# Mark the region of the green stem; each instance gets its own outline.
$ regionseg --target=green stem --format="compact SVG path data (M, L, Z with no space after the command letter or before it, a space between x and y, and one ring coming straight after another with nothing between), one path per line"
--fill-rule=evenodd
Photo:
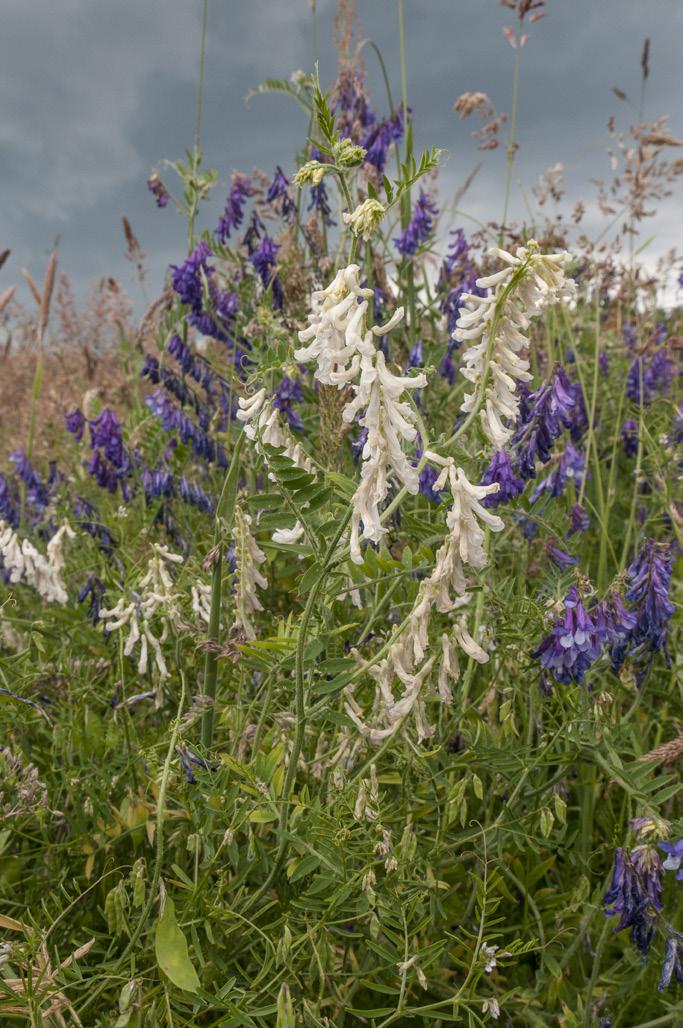
M517 115L518 106L521 50L518 38L515 53L513 80L513 88L511 114L510 129L507 151L507 164L505 184L503 213L499 237L499 246L503 245L505 233L505 226L507 218L513 169L516 149L515 142Z
M219 641L223 564L223 555L222 534L232 528L240 467L239 458L245 435L243 431L236 441L230 465L216 510L214 542L215 552L215 561L212 574L212 589L210 615L207 637L208 646L205 657L204 680L204 695L211 699L211 704L203 715L201 727L201 738L203 746L207 749L211 747L213 739L218 660L217 647Z
M202 105L205 70L205 61L208 9L208 0L204 0L203 4L200 34L200 49L198 79L195 109L195 122L193 168L193 177L197 175L200 150L201 136L201 121ZM194 249L195 225L198 204L198 198L195 184L193 199L188 218L188 253Z

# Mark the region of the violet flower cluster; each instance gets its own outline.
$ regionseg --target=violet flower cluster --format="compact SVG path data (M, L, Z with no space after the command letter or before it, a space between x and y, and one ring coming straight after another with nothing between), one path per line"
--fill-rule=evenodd
M238 309L238 301L235 292L222 290L215 281L215 270L208 265L208 259L213 255L206 241L202 240L182 265L171 265L173 288L182 303L190 307L187 321L201 333L227 343L231 343L234 318ZM208 310L204 305L208 299Z
M670 662L666 640L667 627L676 608L669 597L673 565L673 552L670 546L646 539L627 572L629 584L625 597L634 609L636 620L612 648L611 655L613 666L618 671L629 657L633 663L637 685L642 684L657 653L662 652L668 668Z
M131 460L123 442L121 425L116 414L110 408L104 408L97 417L88 421L92 454L89 461L84 462L84 466L100 487L114 494L119 487L125 500L130 496L129 478L132 470ZM65 415L66 429L75 436L77 440L82 441L86 420L81 410L74 409Z
M409 223L401 235L394 240L397 249L404 258L413 257L420 247L428 241L434 230L434 219L438 214L438 210L434 202L423 190L420 194L413 210Z
M226 201L225 209L219 220L215 230L215 235L220 242L226 243L230 236L232 230L239 228L242 224L244 216L244 209L254 191L249 177L235 172L232 179L232 185Z
M604 630L585 608L576 587L572 587L563 600L565 615L554 623L550 633L531 655L535 659L539 659L543 667L552 673L557 681L568 685L571 681L582 682L586 671L601 654L603 650Z

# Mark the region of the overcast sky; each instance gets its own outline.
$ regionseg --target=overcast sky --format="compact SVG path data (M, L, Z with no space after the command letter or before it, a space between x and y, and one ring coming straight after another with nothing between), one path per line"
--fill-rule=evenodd
M149 290L154 296L168 264L184 257L185 227L171 209L158 210L144 183L151 169L165 158L178 158L192 142L202 0L2 0L0 40L0 170L0 249L12 247L13 255L0 274L0 289L20 279L22 265L41 278L48 250L59 236L62 267L69 271L80 295L99 275L114 274L136 295L132 270L125 260L120 216L127 214L148 257ZM670 113L672 133L683 137L681 54L683 3L675 0L547 0L548 17L533 26L522 56L518 173L527 190L548 165L563 162L570 199L595 197L589 178L609 176L605 130L609 114L617 111L625 125L636 120L642 40L651 37L651 71L645 102L646 119ZM232 170L258 166L270 173L277 162L291 172L293 153L307 131L302 112L285 97L258 97L245 106L248 88L266 77L287 77L296 69L312 70L310 0L210 0L202 142L207 164L219 170L219 185L206 209L203 224L216 224ZM501 213L504 152L479 153L468 132L476 125L457 121L452 102L464 91L487 91L498 110L509 110L513 52L501 33L511 14L494 0L405 0L409 102L414 111L417 145L443 147L450 156L440 183L446 200L481 158L484 165L462 206L477 218L498 219ZM395 0L358 0L363 35L377 42L385 57L396 95L400 93L398 29ZM681 188L643 235L657 238L647 251L653 257L678 244L683 205ZM329 83L335 72L333 37L334 0L318 0L318 33L321 80ZM374 56L367 51L368 80L377 110L387 109ZM610 90L617 85L635 100L633 107L618 102ZM602 223L590 210L586 225L597 234ZM517 190L512 209L523 215L522 198Z

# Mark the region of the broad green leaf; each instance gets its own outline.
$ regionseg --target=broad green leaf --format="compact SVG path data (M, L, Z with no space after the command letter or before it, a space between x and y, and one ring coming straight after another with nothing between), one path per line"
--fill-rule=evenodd
M199 978L189 958L187 942L176 921L174 902L166 895L163 912L157 923L155 933L155 950L158 966L177 988L196 994L200 986Z

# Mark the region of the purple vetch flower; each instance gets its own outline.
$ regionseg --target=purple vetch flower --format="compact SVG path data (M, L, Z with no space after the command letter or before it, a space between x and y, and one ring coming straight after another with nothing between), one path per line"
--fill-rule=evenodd
M225 209L215 229L215 235L223 244L229 239L231 231L240 227L244 217L244 208L254 191L249 178L239 173L235 173L232 178L232 185L226 201Z
M308 210L314 209L319 215L324 226L329 227L336 225L336 223L331 216L332 211L329 203L329 199L324 179L319 184L311 186L310 191L310 201L308 206Z
M627 346L630 351L634 350L636 346L638 336L636 323L630 322L625 322L622 328L622 337Z
M677 871L676 880L683 881L683 837L674 843L666 842L661 842L657 845L667 856L663 863L664 870L673 870Z
M569 480L574 479L580 480L584 474L586 458L584 452L577 449L569 442L560 456L550 474L538 483L531 494L530 501L533 505L543 493L549 493L551 497L558 497L563 493Z
M632 457L636 455L638 450L638 423L633 419L627 419L624 423L621 430L621 435L624 451L628 457Z
M227 467L227 458L223 446L214 442L208 435L206 430L200 425L195 424L185 412L175 405L163 389L157 389L154 393L145 398L145 404L158 419L166 432L176 431L183 443L190 444L194 452L197 456L217 465L222 468Z
M578 504L573 504L570 514L570 527L565 536L567 539L577 532L583 532L587 531L590 525L590 519L588 513Z
M142 481L145 497L148 503L155 499L163 497L172 497L175 493L174 481L172 473L165 469L161 468L152 468L144 467L142 473Z
M149 379L154 384L158 384L160 381L160 366L158 358L151 354L145 354L143 366L140 372L140 377Z
M545 551L552 564L562 572L577 564L577 558L574 556L562 550L557 546L548 541L545 545Z
M354 459L356 462L360 459L368 437L368 428L362 428L358 436L355 440L351 439L351 446Z
M636 357L631 365L627 376L626 393L627 397L636 403L641 403L647 406L652 403L657 394L662 394L668 391L675 372L675 367L665 349L661 349L655 353L647 368L642 356Z
M300 381L285 377L272 395L274 407L284 414L290 428L299 430L303 430L303 424L300 413L292 406L303 402L303 395Z
M179 496L183 501L205 513L213 514L215 510L215 500L197 483L189 480L184 476L180 478L179 489Z
M0 471L0 517L8 523L13 528L18 528L20 521L20 516L19 509L20 497L16 491L16 487L13 488L5 475Z
M537 535L539 526L537 521L533 518L528 516L521 516L516 519L523 537L530 543Z
M417 368L424 367L424 357L422 340L417 339L409 355L407 366L409 368Z
M605 638L610 647L618 647L634 628L637 621L635 612L626 608L621 597L616 591L611 590L602 603L595 608L595 614L598 621L604 629Z
M256 247L257 241L267 234L267 228L256 210L253 210L245 233L242 240L242 244L246 249L248 254L251 255Z
M458 345L456 340L450 338L446 352L439 365L439 373L444 380L450 385L454 383L457 371L455 364L453 360L453 355Z
M420 246L427 242L432 234L434 227L434 219L438 214L438 209L427 193L421 191L412 213L409 223L400 236L394 239L394 244L401 255L405 258L414 256Z
M661 910L662 872L661 860L652 846L641 846L630 852L620 847L615 852L612 880L604 899L605 917L621 916L614 932L630 928L630 938L640 953L643 960L647 960L654 932L657 913Z
M95 574L89 574L86 582L78 596L78 603L83 603L88 599L88 606L87 617L96 625L99 621L99 616L106 590L100 579Z
M250 257L251 262L260 278L265 290L271 290L273 307L282 310L284 303L284 295L279 277L276 271L276 256L279 246L268 235L264 235L258 247L253 250Z
M582 387L579 381L570 385L570 390L575 400L575 407L570 420L570 435L573 442L578 444L585 434L589 426L589 420Z
M444 291L447 287L447 281L456 267L461 267L470 262L470 253L469 246L463 229L459 228L451 230L450 235L454 237L448 245L446 254L443 260L440 272L438 287L440 291Z
M361 142L366 151L366 161L376 167L380 173L384 170L390 146L401 139L404 131L402 110L398 110L392 117L374 123Z
M207 279L211 273L207 264L208 259L212 254L207 242L202 239L195 249L181 265L171 265L173 288L181 302L189 306L194 310L201 310L203 304L202 281L202 272Z
M660 976L657 987L659 992L664 992L675 975L677 984L683 985L683 944L675 934L669 932L666 939L664 956L660 972Z
M341 135L350 137L357 143L358 130L366 130L377 121L377 117L370 107L365 87L363 72L355 68L347 68L341 70L332 91L331 108L337 116L338 126Z
M584 607L576 587L572 587L564 599L565 616L555 623L549 635L531 655L535 659L540 659L542 666L553 673L557 681L567 684L572 681L582 682L586 671L601 654L603 648L601 631Z
M160 177L159 173L155 170L150 175L147 180L147 187L155 197L157 208L164 208L168 205L170 198L169 194Z
M657 653L661 651L669 668L670 662L666 641L667 626L676 608L669 598L669 592L673 566L673 554L670 546L647 539L627 571L629 586L626 592L626 599L634 609L636 623L627 634L611 651L613 665L618 671L628 656L634 663L636 683L641 686Z
M419 474L419 492L432 502L437 503L441 503L443 498L442 494L434 489L434 485L439 475L439 471L433 467L427 462Z
M238 309L238 300L235 293L221 290L217 285L214 278L214 269L207 264L212 252L207 244L203 239L182 265L171 265L173 288L182 303L190 307L188 320L198 331L227 343L231 342L230 333L233 319ZM206 288L210 310L204 308Z
M83 497L77 495L73 507L74 516L78 519L77 523L79 528L83 530L97 541L104 552L110 555L116 545L113 537L105 525L101 523L99 514L96 507Z
M550 448L565 428L572 428L577 402L577 396L562 366L556 363L550 381L527 395L521 390L520 422L511 443L518 457L520 475L526 479L536 476L535 464L537 459L545 464L550 458Z
M443 497L442 493L434 490L434 485L439 475L439 470L435 468L427 461L419 473L419 492L432 502L438 504L442 502ZM423 454L423 448L422 439L420 435L416 449L418 460L422 458Z
M197 381L201 381L201 363L198 358L194 355L189 346L183 341L179 335L174 334L169 341L167 349L169 353L175 358L183 373L192 375Z
M197 768L214 772L218 769L219 765L208 761L197 754L185 744L176 746L176 751L180 759L188 784L196 784L196 779L193 772Z
M92 449L101 448L109 461L118 469L129 469L130 463L124 447L121 426L117 416L114 411L109 408L104 408L96 418L89 421L91 445Z
M525 485L524 481L515 475L510 457L504 449L495 452L481 479L480 485L484 486L497 482L500 487L498 492L485 497L481 502L486 508L493 509L503 503L507 503L516 498L523 492Z
M290 194L289 181L281 168L278 164L275 171L274 177L268 189L266 196L266 202L272 204L278 209L280 214L285 221L291 221L296 214L296 205L292 200Z
M80 409L76 408L66 413L64 417L67 430L80 442L82 440L86 421L85 417Z
M655 353L643 379L643 389L645 401L654 399L655 395L666 393L671 385L675 372L675 367L666 350L660 349Z
M27 504L34 508L43 509L48 506L49 498L48 491L39 474L22 449L18 449L9 455L10 462L14 465L16 473L26 487L25 495Z
M609 359L607 351L604 349L602 349L599 354L598 361L599 369L602 375L606 378L609 376Z

